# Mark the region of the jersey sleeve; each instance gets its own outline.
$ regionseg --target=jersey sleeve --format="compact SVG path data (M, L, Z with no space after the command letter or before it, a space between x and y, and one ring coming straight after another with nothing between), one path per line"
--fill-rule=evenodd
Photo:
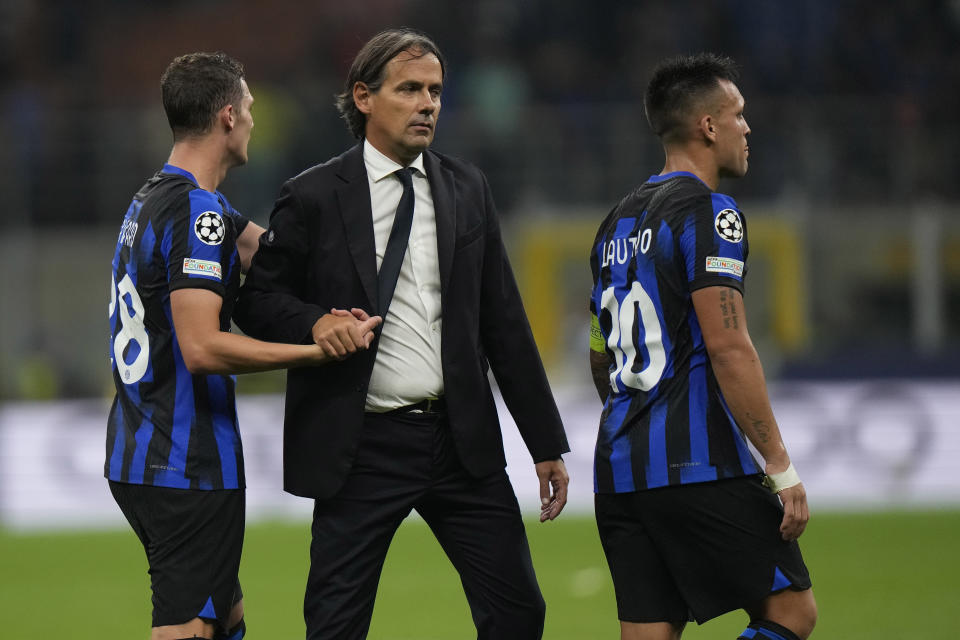
M734 288L743 293L748 247L745 219L732 198L722 194L713 193L707 198L699 198L692 212L687 217L681 234L680 247L685 263L690 291L710 286L725 286Z
M235 251L236 233L233 221L224 217L233 215L225 212L225 208L215 194L201 189L193 189L185 193L178 195L168 224L162 248L167 267L169 289L190 288L203 288L211 290L221 296L225 294L225 286Z

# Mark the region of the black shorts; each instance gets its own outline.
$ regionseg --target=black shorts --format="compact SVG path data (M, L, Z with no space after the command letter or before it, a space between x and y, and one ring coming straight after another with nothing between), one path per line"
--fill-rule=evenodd
M784 589L805 590L812 585L797 542L784 542L778 530L784 513L778 497L761 485L760 475L618 494L596 494L595 509L600 537L614 583L619 619L628 622L679 622L695 619L699 624L732 610L753 606L772 593Z
M225 630L232 607L243 598L238 576L244 534L245 504L245 490L194 490L169 488L109 481L111 491L121 510L144 546L149 564L153 606L152 627L182 624L199 617Z

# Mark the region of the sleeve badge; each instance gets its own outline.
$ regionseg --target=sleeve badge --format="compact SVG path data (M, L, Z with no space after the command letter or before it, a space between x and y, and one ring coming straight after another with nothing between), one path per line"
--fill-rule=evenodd
M718 213L715 219L715 229L718 236L725 241L733 243L740 243L743 238L743 224L739 212L733 209L724 209Z
M196 218L194 230L197 237L200 241L208 245L218 245L222 243L225 233L225 226L219 213L212 211L205 211Z

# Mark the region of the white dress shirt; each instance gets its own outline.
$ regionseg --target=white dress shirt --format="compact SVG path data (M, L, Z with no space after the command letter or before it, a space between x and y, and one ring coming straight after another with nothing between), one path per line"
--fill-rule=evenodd
M411 163L415 201L412 227L394 295L383 328L367 394L365 410L375 412L382 412L443 395L444 390L441 363L441 299L435 211L430 186L425 174L423 158L421 154ZM403 187L398 178L392 174L403 167L384 155L365 140L363 152L370 191L378 273L381 266Z

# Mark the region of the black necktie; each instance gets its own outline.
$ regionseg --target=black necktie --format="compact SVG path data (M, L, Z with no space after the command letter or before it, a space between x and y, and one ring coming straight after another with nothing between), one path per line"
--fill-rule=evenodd
M378 311L380 316L385 319L392 299L407 246L413 218L414 206L414 195L412 179L412 169L408 167L396 171L395 174L403 185L403 192L398 205L387 245L378 275Z

